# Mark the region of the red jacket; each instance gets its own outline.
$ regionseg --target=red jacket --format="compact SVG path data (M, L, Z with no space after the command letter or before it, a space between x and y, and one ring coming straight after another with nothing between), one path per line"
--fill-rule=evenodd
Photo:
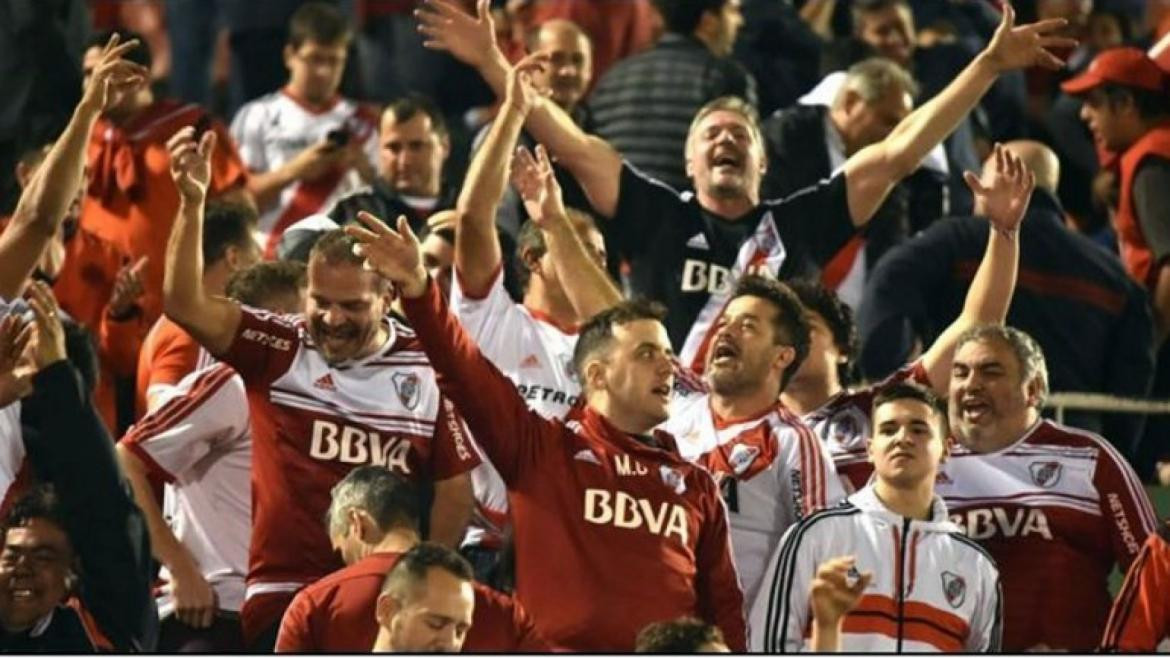
M680 457L671 435L655 432L656 448L619 431L591 407L570 422L548 420L531 411L509 380L485 358L448 309L434 282L419 299L403 299L403 307L438 377L441 390L456 403L477 440L507 485L515 537L517 598L531 613L539 631L558 650L631 652L638 632L648 624L693 615L720 627L732 651L747 650L742 595L731 556L726 511L710 473Z
M1119 159L1120 193L1118 207L1114 217L1114 225L1117 232L1121 258L1128 273L1141 284L1151 289L1156 280L1157 270L1136 214L1133 187L1139 166L1147 156L1159 156L1170 160L1170 125L1162 125L1149 131L1122 154Z
M1146 541L1130 568L1121 589L1117 595L1102 639L1101 650L1109 652L1130 652L1153 653L1164 639L1170 638L1170 526L1164 523Z

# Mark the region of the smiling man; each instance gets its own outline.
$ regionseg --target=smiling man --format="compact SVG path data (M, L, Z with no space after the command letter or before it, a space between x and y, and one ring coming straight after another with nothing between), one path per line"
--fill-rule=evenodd
M1110 609L1108 579L1115 565L1127 569L1156 525L1153 509L1135 473L1110 443L1099 436L1040 418L1040 412L1049 387L1043 352L1029 335L1010 327L980 325L959 337L952 366L949 410L953 434L959 445L939 475L937 490L951 508L954 520L997 560L1005 581L1004 650L1011 652L1044 650L1092 652L1102 635Z
M999 648L1002 604L998 571L992 558L948 519L947 506L934 490L940 464L947 458L947 420L943 402L929 390L906 382L885 388L875 396L872 412L873 435L867 447L876 478L837 508L820 512L790 529L774 554L766 583L755 602L751 617L753 650L771 652L819 651L876 652L996 652Z
M430 537L453 547L460 539L473 505L469 472L480 460L450 402L441 397L434 374L411 329L388 314L392 293L386 281L364 268L353 252L354 243L339 230L324 234L308 254L306 298L301 315L278 316L207 294L201 284L203 267L200 248L209 159L216 143L210 132L196 143L193 128L184 128L171 139L171 170L182 201L168 253L165 299L167 314L217 358L231 365L246 382L253 428L253 534L265 540L251 542L245 602L241 610L244 638L252 650L271 649L281 615L296 591L340 566L319 520L329 506L329 488L356 466L374 463L436 490L429 525Z

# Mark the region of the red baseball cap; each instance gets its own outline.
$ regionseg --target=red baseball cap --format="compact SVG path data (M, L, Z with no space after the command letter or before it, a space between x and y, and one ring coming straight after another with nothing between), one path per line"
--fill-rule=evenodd
M1063 91L1073 95L1082 94L1107 82L1157 92L1164 90L1166 75L1144 51L1130 47L1120 47L1106 50L1097 55L1086 70L1081 74L1060 84Z

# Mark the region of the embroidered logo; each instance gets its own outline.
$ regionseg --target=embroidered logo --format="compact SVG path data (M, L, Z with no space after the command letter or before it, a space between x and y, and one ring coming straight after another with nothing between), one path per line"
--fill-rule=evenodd
M420 396L420 384L419 377L413 373L396 373L392 376L392 380L401 403L407 408L412 410L417 406Z
M1050 488L1056 485L1060 478L1062 471L1062 465L1058 462L1053 461L1051 462L1035 462L1029 465L1029 469L1033 482L1038 486L1045 488Z
M330 373L327 373L316 380L313 385L316 388L335 392L337 389Z
M680 495L684 494L686 490L686 485L685 480L682 474L676 470L665 465L661 465L659 470L663 482L677 494Z
M960 576L949 571L943 571L941 575L943 592L948 602L953 608L957 608L961 606L965 600L966 588L965 580Z

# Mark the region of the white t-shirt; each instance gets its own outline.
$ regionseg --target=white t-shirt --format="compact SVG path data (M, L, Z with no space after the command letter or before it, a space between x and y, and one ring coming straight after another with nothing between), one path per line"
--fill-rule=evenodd
M231 124L231 134L237 143L240 156L250 171L265 172L276 170L290 161L307 148L324 140L330 131L344 127L351 133L350 139L361 142L372 166L377 163L379 146L377 118L374 113L348 99L338 97L328 109L318 112L308 109L282 89L249 102L238 111ZM298 181L281 190L278 203L261 215L258 228L261 245L274 247L284 229L296 221L330 207L339 199L361 188L364 184L356 171L329 173L314 181Z
M228 365L218 364L189 374L174 387L163 392L162 404L133 427L120 442L168 482L169 525L178 539L188 549L218 596L218 609L239 611L243 603L251 527L251 444L249 408L243 381ZM163 617L173 611L173 599L166 593L158 599L159 613ZM169 580L169 575L163 567L161 578Z
M504 287L501 269L496 274L486 295L480 298L469 296L464 292L457 271L451 282L451 310L488 359L514 383L530 408L547 418L563 418L579 400L580 385L572 366L572 355L578 338L575 330L559 327L537 313L513 301ZM472 472L472 481L477 501L477 511L465 539L465 545L498 546L507 523L507 501L505 484L493 466L486 460Z

